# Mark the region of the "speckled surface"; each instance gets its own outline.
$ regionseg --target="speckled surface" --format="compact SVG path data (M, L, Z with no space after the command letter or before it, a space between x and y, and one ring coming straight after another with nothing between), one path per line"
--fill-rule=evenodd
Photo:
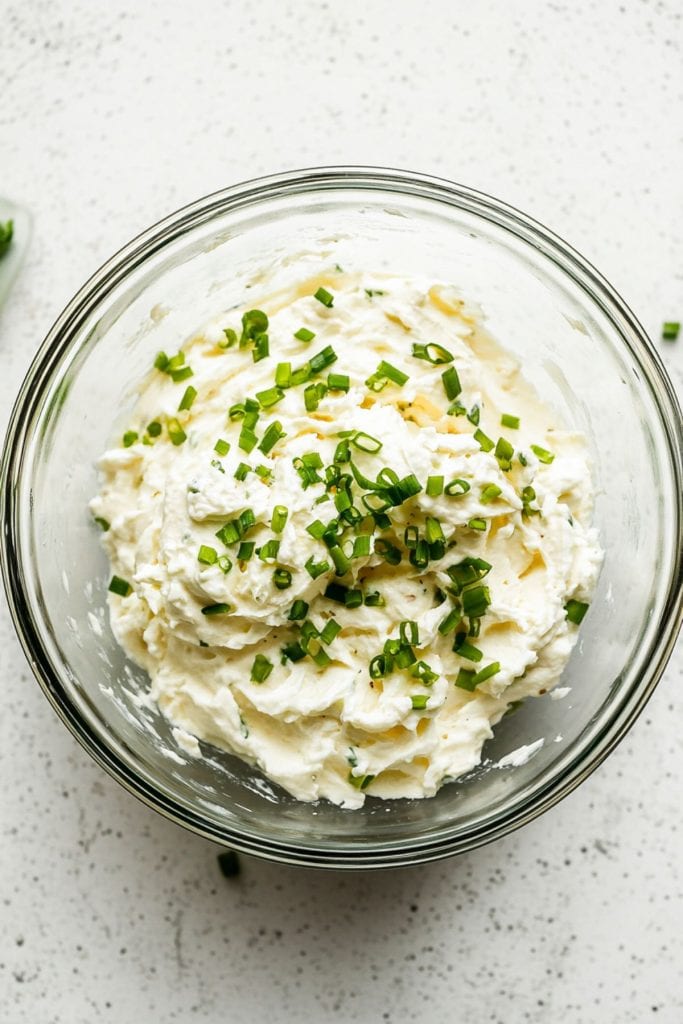
M3 47L0 65L0 192L31 208L36 228L27 264L0 319L0 425L33 353L62 305L97 265L136 232L183 203L239 179L296 166L341 162L396 165L444 175L498 195L549 224L602 268L656 337L662 318L683 319L683 232L681 4L676 2L435 2L427 7L406 2L282 3L87 2L79 0L0 1ZM3 603L0 613L0 674L4 695L0 731L0 1019L4 1024L154 1021L430 1021L678 1024L683 1018L681 775L683 760L680 645L646 713L610 760L570 798L523 831L472 855L428 867L374 875L321 874L245 860L240 878L225 880L216 869L216 847L181 831L144 808L93 765L49 709L19 650ZM683 383L683 337L675 347L657 343L679 386Z

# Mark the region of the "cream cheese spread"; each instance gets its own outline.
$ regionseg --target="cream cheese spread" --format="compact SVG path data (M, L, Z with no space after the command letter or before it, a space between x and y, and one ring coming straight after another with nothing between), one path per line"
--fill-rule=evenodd
M367 795L388 798L433 796L441 785L476 767L493 726L517 702L556 685L576 640L599 571L601 552L591 520L592 484L584 437L563 428L525 380L515 360L486 332L484 314L447 284L410 278L331 273L217 318L188 339L180 353L161 353L143 383L125 435L99 461L103 484L92 504L112 564L111 623L118 641L151 678L151 696L171 722L185 750L201 756L200 741L234 752L300 800L328 799L347 808L360 807Z

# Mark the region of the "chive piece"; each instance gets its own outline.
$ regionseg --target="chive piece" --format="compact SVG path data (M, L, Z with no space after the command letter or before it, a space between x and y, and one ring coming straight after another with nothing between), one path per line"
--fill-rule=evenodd
M305 565L305 567L309 574L314 579L316 579L330 569L330 565L326 560L319 562L314 561L314 556L310 556Z
M396 484L395 489L400 499L400 503L404 502L422 491L422 486L414 474L409 474Z
M297 662L306 657L306 653L299 643L296 641L292 641L284 646L282 649L282 653L285 658L290 660L293 662Z
M255 542L251 541L241 541L237 553L237 561L249 561L253 555L255 547Z
M240 540L240 531L237 523L233 521L228 521L216 532L215 536L227 547L234 545Z
M465 415L467 411L460 401L456 400L447 408L447 415L460 416Z
M474 517L468 521L467 525L470 529L482 532L486 531L487 527L487 522L485 519L478 517Z
M237 467L234 474L234 478L240 481L244 481L251 470L251 467L247 464L243 462L240 462Z
M307 526L306 530L314 539L321 540L326 530L326 526L319 520L315 520Z
M186 389L182 397L178 407L178 411L183 411L190 410L197 396L197 391L193 386L189 385Z
M258 551L258 554L261 561L275 560L278 554L280 545L280 541L273 539L269 539L266 543L262 545Z
M314 294L314 298L318 300L322 304L328 308L332 308L334 299L333 295L323 287L321 285Z
M662 340L675 341L678 337L680 330L680 322L664 322L662 326Z
M402 645L419 646L419 630L417 622L413 620L403 620L399 626L399 636Z
M225 574L229 573L232 567L232 563L227 555L220 555L217 560L217 564L221 571Z
M426 707L430 695L424 694L411 695L411 701L413 710L424 710Z
M176 418L172 418L167 421L167 431L171 441L174 446L179 446L187 439L187 435Z
M275 372L275 384L278 389L286 389L290 387L291 379L291 362L283 362L277 364Z
M508 471L511 467L514 454L514 449L511 443L501 436L496 443L494 454L500 466L503 471Z
M527 467L528 461L526 457L523 452L519 452L518 454L518 458L520 463L523 467Z
M242 420L246 412L244 403L237 403L230 407L228 414L230 421Z
M349 771L348 781L353 787L363 791L371 784L375 777L375 775L369 774L360 776L354 775Z
M277 442L286 436L282 428L282 424L278 421L273 421L267 428L259 445L259 450L265 454L269 454Z
M383 538L379 538L374 540L374 552L391 565L398 565L401 560L401 551L391 543Z
M127 448L133 445L138 439L138 433L134 431L130 430L124 433L122 440L123 447Z
M350 378L348 375L336 373L329 373L327 380L327 385L330 390L346 392L350 391Z
M408 668L416 663L417 659L411 647L409 646L401 646L398 651L394 656L395 664L397 668Z
M448 568L447 572L449 576L459 589L461 589L484 578L492 568L491 564L481 558L468 557Z
M263 333L256 336L254 340L254 346L252 350L252 354L253 362L256 363L269 356L269 338L267 334Z
M221 438L219 438L214 446L214 450L218 455L223 456L227 455L230 449L230 443Z
M99 526L102 532L106 532L110 529L110 525L109 521L102 517L94 516L93 518L95 523Z
M132 591L132 587L127 581L116 575L113 575L110 581L108 588L109 591L121 597L127 597Z
M276 505L273 510L271 521L271 527L274 533L281 533L287 521L289 513L287 507L280 505Z
M352 556L353 558L366 557L370 555L370 535L365 534L357 536L354 540Z
M431 686L439 678L439 674L433 671L429 665L423 661L419 661L411 668L410 672L413 677L419 679L422 684L426 686Z
M429 546L426 540L420 539L415 549L410 552L409 559L410 563L421 570L427 568L430 558Z
M240 864L236 852L232 850L228 850L219 854L217 858L220 870L223 876L227 878L239 875L240 871Z
M444 490L444 477L440 475L436 475L432 476L428 476L426 486L426 492L428 496L433 497L440 496Z
M239 341L240 347L245 347L249 341L256 341L258 337L262 335L267 331L269 323L268 317L263 311L255 309L245 312L242 317L242 333Z
M381 450L383 443L378 439L362 431L359 431L349 438L350 443L360 450L367 453L375 454Z
M256 393L256 398L263 409L269 408L281 401L284 396L284 393L281 388L276 386Z
M459 608L453 607L438 625L438 630L440 634L445 636L459 625L462 617Z
M478 662L482 660L483 654L481 650L470 644L466 640L464 634L458 634L455 639L452 650L463 658L474 662Z
M580 625L588 610L589 604L571 598L565 605L566 618L575 625Z
M473 688L492 677L500 672L501 667L499 662L494 662L477 672L473 681Z
M403 386L409 379L409 375L394 366L386 361L382 359L375 374L394 383L399 386Z
M452 366L442 373L442 380L447 399L452 402L462 392L462 388L456 368Z
M406 527L404 531L404 545L410 550L414 550L417 546L419 539L419 531L417 527L413 525Z
M169 362L169 358L164 351L159 351L154 359L153 366L157 369L163 372L166 372Z
M336 361L338 357L332 346L328 345L323 349L310 358L309 362L312 373L318 373L325 369Z
M478 638L480 634L481 622L481 618L471 617L469 620L468 636L475 638Z
M194 374L190 366L184 366L176 370L171 370L170 375L174 383L179 383L193 376Z
M205 545L201 545L199 549L197 558L200 563L208 565L212 565L216 562L218 557L216 549L210 546Z
M306 382L310 379L311 373L310 363L306 362L303 366L293 371L292 372L290 378L290 387L294 387Z
M177 370L185 364L185 357L184 352L180 351L175 355L167 360L166 372L170 374Z
M231 611L231 606L226 603L216 603L206 606L201 609L201 613L206 616L210 616L226 614Z
M238 339L236 331L231 328L225 328L223 331L225 341L218 341L219 348L228 349L234 346Z
M489 452L494 449L495 445L493 441L480 429L477 429L474 433L473 437L479 444L481 449L485 452Z
M519 429L520 425L520 418L516 416L510 414L504 413L501 417L501 425L508 428L513 429Z
M458 687L471 692L475 689L476 683L476 672L470 669L460 668L454 684Z
M324 394L322 394L317 384L309 384L304 391L304 401L305 407L308 412L316 411L318 409L319 403Z
M273 670L273 665L267 657L260 653L255 656L251 671L251 679L253 682L262 683L266 680Z
M341 440L337 446L333 458L333 463L345 463L350 461L350 448L348 440Z
M476 403L467 414L467 418L474 426L478 426L480 421L480 408Z
M340 546L336 545L329 548L329 553L335 567L335 572L337 576L343 576L351 569L351 562Z
M302 327L294 333L294 337L298 340L305 342L309 342L315 338L315 333L308 329L304 327Z
M379 679L386 675L391 669L392 663L386 654L381 654L372 658L369 664L369 674L371 679Z
M490 593L487 587L481 584L478 584L463 591L462 597L463 609L466 615L470 617L480 617L485 614L487 609L491 602Z
M292 582L292 573L288 570L279 566L273 573L273 583L277 589L282 590L289 588Z
M253 450L257 443L257 437L253 430L249 427L243 426L238 439L238 447L248 454Z
M147 428L147 432L149 436L155 438L161 435L162 430L162 426L160 422L155 420L148 424Z
M470 490L470 484L465 480L461 478L455 478L446 485L444 489L445 494L450 497L461 497Z
M309 609L309 606L307 602L301 599L298 599L294 601L287 618L291 621L296 621L305 619Z
M480 494L480 503L485 505L489 504L493 501L502 493L502 489L497 484L490 483L483 487Z
M267 466L263 465L259 465L255 467L254 472L263 480L267 482L272 481L273 475L272 469Z
M333 619L330 619L326 624L320 633L320 638L322 642L328 645L334 640L343 627Z
M439 365L452 362L454 357L449 351L439 344L435 343L430 343L424 344L418 343L414 343L412 353L414 358L422 359L428 361L434 365Z
M554 454L540 446L531 444L530 446L531 450L542 464L551 464L555 458Z
M371 390L376 393L380 392L387 386L388 382L386 378L381 376L377 373L373 373L370 377L365 380L365 385Z
M359 607L363 604L363 595L361 590L357 588L352 588L347 590L344 599L345 607L351 609Z
M427 516L425 523L425 536L427 541L430 545L439 541L445 541L445 537L439 520L433 517Z
M346 596L348 592L348 588L336 582L330 582L324 592L324 596L329 600L342 604L346 604Z
M377 484L382 488L388 488L400 483L398 475L395 471L387 467L383 467L380 471L377 478Z

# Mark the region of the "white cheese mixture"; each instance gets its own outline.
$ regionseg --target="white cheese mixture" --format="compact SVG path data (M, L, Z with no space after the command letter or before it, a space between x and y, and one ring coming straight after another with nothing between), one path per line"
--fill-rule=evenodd
M366 794L383 798L426 797L478 764L492 727L516 701L548 691L560 679L596 580L602 555L591 518L592 490L584 438L560 428L509 357L486 332L481 311L467 305L452 286L417 280L331 273L254 304L268 317L239 309L223 315L188 339L181 354L161 354L142 387L127 433L101 460L102 488L92 503L115 574L110 597L112 627L123 648L150 674L152 698L172 722L185 750L201 755L198 739L237 754L302 801L326 798L349 809L361 806Z

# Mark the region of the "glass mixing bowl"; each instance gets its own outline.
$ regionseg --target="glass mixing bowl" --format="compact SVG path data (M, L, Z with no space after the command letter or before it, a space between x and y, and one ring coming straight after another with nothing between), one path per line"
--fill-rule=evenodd
M31 666L50 701L85 749L129 790L173 820L205 836L272 860L336 867L375 867L417 863L470 849L511 831L552 805L590 774L626 732L652 692L671 651L681 616L681 414L669 381L646 335L623 301L589 264L544 227L502 203L462 186L403 172L355 168L307 170L250 182L209 196L167 218L131 242L96 273L61 314L36 357L19 394L7 436L2 469L4 579L15 624ZM110 632L106 610L108 566L86 506L98 487L94 463L115 432L121 432L134 399L134 387L160 347L172 352L211 313L244 303L245 287L265 272L277 282L296 253L319 253L326 266L432 276L453 281L485 308L490 329L522 362L527 376L566 421L589 436L596 490L595 520L606 555L598 587L561 685L572 689L563 700L531 699L497 726L480 768L426 800L382 801L370 798L362 810L344 811L329 803L298 803L249 766L213 748L194 760L178 746L164 717L139 698L147 688L146 675L125 657ZM526 764L499 768L500 757L543 738L544 744Z

